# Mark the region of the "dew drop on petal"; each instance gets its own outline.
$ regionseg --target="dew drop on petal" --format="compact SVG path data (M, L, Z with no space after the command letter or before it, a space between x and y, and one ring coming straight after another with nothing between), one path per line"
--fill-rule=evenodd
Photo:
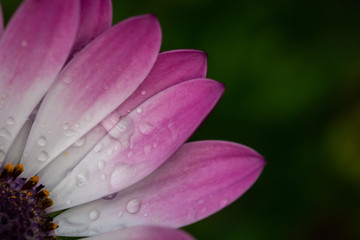
M229 201L228 199L224 199L220 201L220 207L226 207L224 206L228 205Z
M87 178L85 176L81 175L77 175L77 185L80 186L84 186L87 182Z
M28 44L27 39L26 41L25 39L21 41L21 45L22 47L26 47Z
M126 130L126 126L123 124L119 122L119 123L116 124L116 126L121 132L125 132Z
M148 135L153 131L154 127L154 126L149 123L150 122L144 121L141 124L140 122L139 129L139 130L142 134L147 135Z
M127 207L126 208L129 213L133 214L137 213L140 209L141 205L141 201L138 199L133 199L131 200L127 203Z
M42 136L38 139L38 145L41 146L45 146L47 142L46 138Z
M115 198L118 194L117 192L115 193L113 193L109 195L103 197L102 199L107 200L111 200Z
M48 161L48 157L49 158L47 153L44 151L42 151L38 157L38 160L42 162L46 161L47 159Z
M6 123L9 125L13 125L15 123L15 119L12 117L8 117Z
M75 130L71 129L67 129L63 131L63 134L68 137L70 137L76 135L77 133Z
M89 215L89 219L92 221L96 221L94 220L98 219L100 214L98 210L94 210L90 211Z
M64 83L67 84L71 82L73 80L69 77L65 77L63 80Z
M129 151L131 152L128 152L127 156L129 157L127 158L131 158L134 154L133 151Z
M107 176L106 174L101 174L101 178L102 180L106 180Z
M98 168L101 170L105 168L106 164L106 162L102 160L98 161Z
M103 146L103 144L102 143L98 143L94 148L95 153L96 152L100 152L102 150Z
M62 128L65 130L69 129L69 123L65 123Z
M85 137L81 137L83 138L80 138L76 141L75 142L73 145L75 147L80 147L84 145L85 143Z
M151 152L151 148L153 148L149 145L145 145L147 146L144 146L144 151L145 155L147 155Z
M140 113L138 114L142 113L142 108L138 108L136 109L137 113Z
M141 90L141 95L146 95L146 91L144 89L142 92Z
M70 205L68 204L71 204L72 201L71 200L67 200L66 203L66 204Z

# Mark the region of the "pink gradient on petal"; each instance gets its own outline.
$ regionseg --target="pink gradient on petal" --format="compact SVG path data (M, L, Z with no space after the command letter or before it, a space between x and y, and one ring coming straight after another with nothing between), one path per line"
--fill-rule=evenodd
M100 151L96 150L97 146L85 156L77 166L52 190L54 205L48 211L54 211L91 201L127 187L148 175L168 158L191 135L217 103L224 90L223 85L215 81L207 79L196 79L180 83L161 92L145 102L118 123L98 144L102 146ZM78 176L87 176L86 184L91 185L91 188L77 186ZM103 160L103 167L98 169L98 160ZM67 205L67 201L72 202Z
M207 64L207 56L204 52L196 50L174 50L159 54L158 58L151 71L147 77L130 97L101 122L107 131L111 130L119 120L121 118L125 116L146 100L161 91L178 83L188 80L198 78L203 78L206 76Z
M6 129L6 137L0 137L0 143L3 153L7 151L10 145L32 111L41 100L51 84L55 79L67 58L73 43L78 25L79 9L79 2L71 0L28 0L23 2L8 24L2 36L0 44L0 129ZM9 126L5 124L8 118L14 119L14 123Z
M110 27L112 22L112 5L111 0L81 0L80 24L72 51L73 53L80 50L93 39Z
M34 175L52 160L102 120L134 92L150 71L157 57L161 41L161 32L159 23L154 15L145 15L130 18L121 22L102 34L93 41L82 51L72 59L60 74L57 80L49 90L41 105L30 134L27 146L30 150L28 155L24 156L22 162L26 171L22 174ZM47 145L39 148L37 141L42 136L47 139ZM36 159L41 158L42 152L46 152L46 160L39 163ZM52 129L52 134L48 133L47 129Z
M257 179L265 166L265 161L263 157L253 150L245 146L235 143L220 141L199 141L185 144L162 165L150 175L134 185L119 192L111 199L102 199L69 209L55 218L58 223L70 222L78 226L87 225L86 231L77 228L71 229L59 229L62 235L73 235L76 230L78 235L85 234L92 234L98 230L106 227L108 231L118 229L118 225L128 227L140 225L155 225L169 227L181 227L200 220L220 210L235 200L251 187ZM99 212L99 218L94 222L89 222L87 213L96 208ZM118 213L122 214L120 219Z
M84 239L91 240L105 240L103 239L110 240L195 240L194 238L185 232L180 230L174 229L155 226L139 226L133 227L123 229L94 236L89 238Z
M142 103L156 94L165 89L180 82L196 78L203 78L206 74L206 55L204 52L195 50L176 50L160 53L150 73L134 93L111 114L103 121L84 135L85 143L81 148L72 146L65 150L67 155L61 154L55 159L39 173L41 179L47 183L47 187L50 191L63 178L68 170L74 168L80 161L95 145L99 141L111 130L118 121L119 117L114 117L115 111L124 114L122 117L126 115L137 107Z

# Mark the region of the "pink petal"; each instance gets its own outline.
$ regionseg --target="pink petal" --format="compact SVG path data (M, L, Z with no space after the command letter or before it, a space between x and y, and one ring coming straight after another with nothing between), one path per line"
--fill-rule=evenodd
M207 61L207 56L204 52L195 50L175 50L173 51L165 52L159 55L157 61L152 70L144 81L130 97L106 118L102 122L103 126L108 130L112 129L118 120L122 117L127 115L130 111L134 109L150 97L167 88L183 81L198 78L204 78L206 75Z
M138 226L136 227L126 228L119 230L98 235L84 239L91 240L105 240L103 239L110 240L193 240L195 239L185 232L180 230L155 226Z
M112 5L111 0L81 0L80 24L72 51L73 53L80 50L93 39L99 35L111 26L112 20Z
M161 164L188 138L215 105L223 92L223 85L212 80L204 79L197 79L184 82L169 88L161 92L145 102L119 122L98 144L52 191L52 197L55 203L51 211L67 208L93 200L125 188L145 177Z
M79 161L94 147L96 143L102 139L110 129L112 129L120 117L126 115L152 96L169 87L183 81L192 79L205 77L206 73L206 54L200 51L192 50L176 50L174 51L164 52L159 55L150 73L135 92L111 114L106 119L91 130L79 140L82 145L77 144L68 148L40 172L39 175L43 181L47 183L46 187L51 190L56 184L62 180L68 171L76 166Z
M248 147L238 144L220 141L203 141L185 144L168 160L159 168L146 178L134 185L106 199L102 199L67 210L54 219L60 226L56 234L65 235L92 235L98 232L109 231L117 229L121 226L126 227L140 225L154 225L170 227L180 227L200 220L222 209L243 194L256 180L260 174L265 164L263 157ZM72 223L72 228L67 226Z
M20 6L8 25L0 41L0 141L1 151L6 153L31 112L40 101L57 75L66 59L73 43L78 23L79 11L78 1L68 0L27 0Z
M161 35L159 23L153 15L146 15L125 20L94 40L70 62L60 74L56 82L51 88L42 103L30 134L27 146L30 150L28 154L24 156L23 162L25 170L25 177L36 173L49 163L53 159L102 120L106 116L110 113L131 94L146 77L155 61L160 47ZM38 140L46 138L46 145L38 145Z

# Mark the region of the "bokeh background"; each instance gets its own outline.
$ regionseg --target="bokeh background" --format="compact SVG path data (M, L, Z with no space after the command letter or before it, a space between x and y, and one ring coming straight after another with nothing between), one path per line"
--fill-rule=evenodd
M208 53L208 77L222 82L227 86L227 90L216 108L190 140L211 139L222 139L242 143L252 147L265 156L268 164L260 178L246 194L227 208L206 219L184 228L198 239L246 240L283 239L360 239L360 29L359 2L344 0L313 1L255 0L229 1L201 0L153 0L120 1L114 0L114 22L138 14L155 13L161 22L163 34L162 50L185 48L201 49ZM5 18L9 19L20 0L2 0Z

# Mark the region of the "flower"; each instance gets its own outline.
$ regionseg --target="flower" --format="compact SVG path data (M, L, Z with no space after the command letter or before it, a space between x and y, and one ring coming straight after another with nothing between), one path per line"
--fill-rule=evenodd
M46 227L46 237L56 228L53 234L63 236L95 236L88 239L193 239L188 234L174 229L190 224L206 217L226 206L243 194L257 179L265 164L263 157L248 147L234 143L222 141L204 141L184 143L216 104L225 89L222 84L206 78L206 53L194 50L178 50L160 53L161 32L159 24L154 14L129 18L111 27L112 10L110 0L28 0L23 2L1 35L0 49L0 150L2 169L1 191L13 197L2 199L2 205L31 211L41 226L36 225L34 232L21 211L17 213L23 217L10 215L7 208L3 207L0 214L3 224L0 228L0 236L6 236L12 231L26 235L28 239L35 239L37 232ZM54 223L40 214L66 210L54 218ZM18 230L14 230L9 224L9 219L17 224Z

